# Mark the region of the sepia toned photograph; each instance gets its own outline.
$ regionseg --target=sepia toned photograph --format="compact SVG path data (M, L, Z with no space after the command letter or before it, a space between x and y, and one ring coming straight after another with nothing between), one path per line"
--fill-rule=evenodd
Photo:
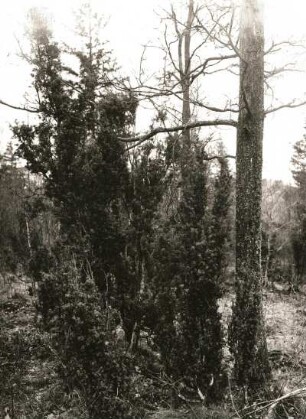
M0 419L306 419L306 0L3 0L0 6L0 286Z

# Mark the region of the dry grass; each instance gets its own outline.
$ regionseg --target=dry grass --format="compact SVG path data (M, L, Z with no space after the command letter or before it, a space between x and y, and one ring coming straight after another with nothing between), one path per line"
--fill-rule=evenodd
M290 294L282 292L276 293L268 293L266 297L265 308L268 348L270 352L275 351L279 352L280 356L278 362L272 364L273 370L273 382L274 386L279 388L279 395L287 394L301 388L306 387L306 315L305 306L306 298L302 289L302 293ZM298 398L302 410L305 406L305 395ZM293 416L294 418L305 416Z
M295 393L306 387L306 333L305 329L306 323L306 287L301 293L289 294L280 289L276 292L266 292L264 299L264 312L266 320L267 339L269 352L277 355L273 362L273 386L277 389L271 402L266 404L264 400L256 406L255 410L261 409L258 417L275 418L284 418L288 417L287 413L281 416L282 411L289 413L289 417L306 419L306 402L304 402L305 394ZM228 410L222 407L208 410L200 405L187 406L179 411L174 411L170 409L162 409L150 416L151 419L227 419L236 416L232 408L230 398L228 398ZM24 298L24 308L17 312L9 307L14 303L14 298L6 300L0 297L0 302L5 305L6 319L10 326L10 333L14 332L16 328L21 329L29 327L30 320L33 316L33 308L29 303L29 297ZM231 316L231 309L233 294L228 294L220 303L220 311L222 315L222 321L225 331ZM231 361L229 351L225 348L225 361L231 371ZM29 370L29 376L33 382L38 368L43 371L42 366L36 366L35 371ZM266 416L273 405L273 416ZM294 397L284 398L282 397L293 392ZM298 413L291 414L291 410ZM279 400L276 405L274 400Z
M160 410L150 417L150 419L229 419L231 416L227 411L218 409L209 409L201 407L196 407L192 409L187 409L179 411L164 409Z
M305 349L306 345L305 332L306 319L305 302L305 298L304 294L295 294L273 293L269 292L265 299L265 311L268 346L270 351L277 350L297 358L303 362L306 362L306 356Z

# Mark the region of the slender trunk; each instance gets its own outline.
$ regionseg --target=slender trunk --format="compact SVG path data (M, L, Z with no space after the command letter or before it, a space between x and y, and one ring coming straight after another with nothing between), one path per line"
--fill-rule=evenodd
M140 305L142 304L146 287L146 266L145 262L144 251L140 243L139 242L138 250L138 254L139 258L137 271L139 280L140 280L139 284L138 293L138 300ZM140 326L139 324L141 320L138 313L135 318L132 330L131 338L129 342L129 347L128 352L134 352L138 347L139 340L140 336Z
M183 64L183 74L181 74L181 84L183 92L182 118L183 125L190 122L191 113L190 104L190 76L191 56L190 52L191 42L191 33L192 25L194 18L194 7L193 0L189 0L188 15L185 29L183 34L184 44L184 51L179 53L184 55ZM187 129L186 134L190 132Z
M189 123L191 118L190 93L190 78L191 56L190 52L191 42L191 31L194 18L194 4L193 0L190 0L188 7L188 15L185 29L182 36L183 44L179 42L179 52L181 65L180 66L181 75L180 76L183 95L182 114L182 124L184 125ZM185 171L189 172L189 163L191 152L191 133L189 129L187 129L182 132L182 179L184 179Z
M269 274L271 255L271 242L269 234L267 236L267 251L265 265L264 265L265 267L263 277L263 284L264 286L268 286L269 282Z
M235 365L234 370L237 383L251 389L263 384L269 376L270 369L268 361L262 302L261 249L261 208L262 186L262 151L264 116L264 43L263 6L261 0L243 0L241 15L240 44L240 107L237 136L236 203L236 300L234 306L230 340L235 359Z
M32 255L32 251L31 238L29 224L27 217L25 219L26 226L27 238L27 242L30 255L31 257Z

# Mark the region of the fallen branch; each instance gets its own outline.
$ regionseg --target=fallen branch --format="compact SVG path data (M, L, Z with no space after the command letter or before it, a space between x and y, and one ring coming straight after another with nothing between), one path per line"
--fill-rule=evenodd
M262 411L268 408L269 408L267 414L264 419L269 419L270 416L271 418L271 413L274 410L278 403L291 397L305 395L306 397L306 387L301 388L288 393L273 400L272 400L265 402L260 403L265 405L259 407L248 413L242 416L249 415Z

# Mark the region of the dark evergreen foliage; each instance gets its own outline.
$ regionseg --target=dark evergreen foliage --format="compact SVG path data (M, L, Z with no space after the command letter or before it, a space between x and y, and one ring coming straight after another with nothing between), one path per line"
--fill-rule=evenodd
M295 206L296 220L296 224L291 235L292 252L294 261L296 278L292 285L294 287L301 283L305 276L306 268L306 136L301 140L297 141L294 146L294 152L292 160L293 169L292 170L293 177L296 183L298 190L297 192L298 196L297 202Z
M26 266L30 251L27 238L28 217L27 204L27 187L29 184L25 170L17 166L17 161L11 145L9 145L6 152L0 156L0 229L1 233L0 238L0 271L2 275L8 272L17 272L20 267Z
M77 389L85 399L91 417L138 418L138 411L130 407L133 395L128 390L133 364L123 348L118 347L113 333L120 320L120 315L115 323L111 318L112 306L119 306L116 291L125 273L122 256L125 246L125 237L121 225L123 198L128 187L128 169L123 145L118 141L118 136L126 133L134 117L136 101L127 95L117 95L104 88L101 78L110 77L111 69L107 72L108 60L103 61L104 53L90 38L85 51L75 53L80 61L79 80L67 80L67 70L62 63L61 50L54 41L41 16L34 14L32 35L33 55L33 82L39 98L40 118L35 126L20 125L14 126L14 133L19 142L19 155L26 159L28 170L43 177L46 195L53 203L55 216L59 222L60 232L57 242L49 250L41 246L34 249L31 265L32 271L38 281L38 308L43 317L45 327L53 338L53 343L65 367L63 377L69 389ZM124 400L120 399L122 393Z
M30 263L30 271L36 283L38 313L63 367L59 373L69 392L75 389L84 397L90 417L133 418L143 417L143 407L135 390L142 370L141 380L151 380L156 371L164 370L168 376L194 392L201 391L209 402L221 397L224 383L222 353L224 344L218 302L222 294L229 237L228 215L230 204L231 178L226 160L220 156L215 174L211 172L206 153L199 139L193 142L184 166L185 152L176 136L167 139L166 145L148 143L129 152L119 137L127 136L134 122L137 101L130 93L120 94L114 89L116 67L109 52L99 43L94 31L95 25L85 25L90 9L86 8L80 19L79 34L86 39L83 50L65 49L78 58L78 69L70 68L64 64L62 49L54 40L42 16L33 12L31 33L33 72L33 85L38 96L39 118L35 125L15 125L13 132L19 143L18 154L27 161L27 169L42 180L41 196L31 201L29 212L34 220L52 213L54 235L47 241L33 235ZM153 361L160 352L161 358L154 373L141 365L141 357L147 351ZM141 344L144 336L148 338L144 348ZM118 340L117 330L125 336Z
M160 348L167 372L174 381L182 379L184 384L195 391L199 388L210 400L221 397L223 381L222 372L222 359L223 337L218 309L218 300L222 294L222 286L225 249L229 231L227 220L230 194L230 177L226 162L220 158L220 169L214 183L213 196L209 190L209 174L202 150L197 146L194 152L194 164L182 186L182 196L176 216L166 225L156 249L156 282L160 315L156 330L156 341Z
M102 289L106 286L103 272L107 272L119 265L118 258L123 249L122 245L123 241L118 228L119 222L118 218L120 202L127 180L127 168L122 144L117 139L118 134L122 134L133 118L136 103L133 99L107 92L100 98L98 93L100 86L98 78L103 69L100 49L93 52L93 47L89 44L89 55L80 54L80 82L68 82L64 77L60 49L39 19L40 26L32 33L34 60L33 82L39 94L40 120L36 126L23 125L14 127L14 133L19 142L19 155L26 159L28 169L44 177L44 182L47 196L54 201L56 214L60 222L63 238L69 243L83 243L85 251L84 257L89 259ZM90 101L94 101L95 112L94 119L88 122ZM34 29L38 19L35 15ZM83 247L77 245L78 251Z

